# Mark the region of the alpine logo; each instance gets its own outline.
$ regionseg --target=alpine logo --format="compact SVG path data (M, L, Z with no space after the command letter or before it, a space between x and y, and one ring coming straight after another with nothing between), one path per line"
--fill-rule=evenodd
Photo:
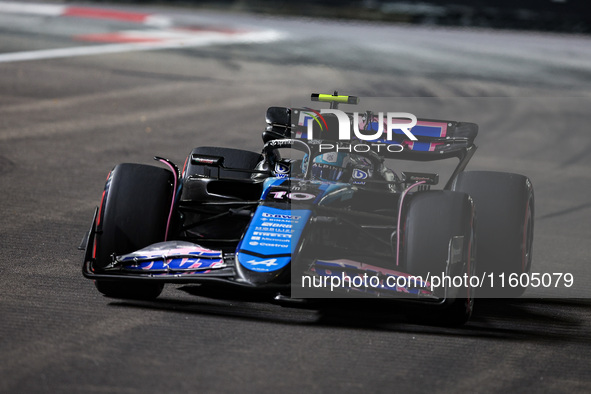
M277 259L269 259L260 261L252 260L246 262L254 266L260 265L264 265L268 267L274 266L277 265Z

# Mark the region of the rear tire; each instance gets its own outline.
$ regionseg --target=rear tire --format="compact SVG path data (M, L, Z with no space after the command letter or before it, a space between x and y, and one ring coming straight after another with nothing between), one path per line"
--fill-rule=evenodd
M112 260L112 255L121 255L135 251L154 243L164 241L172 194L173 175L167 170L153 166L124 163L116 166L110 174L105 187L105 193L98 220L96 244L96 257L92 268L99 274ZM163 284L144 281L119 281L97 280L95 284L99 292L109 297L120 298L150 299L158 297L163 288Z
M428 274L432 277L446 274L451 277L467 275L471 276L474 272L475 259L474 238L474 214L472 201L467 194L448 191L416 192L402 210L405 214L401 256L409 275L420 275L424 280ZM473 292L471 287L450 287L443 305L439 304L421 308L411 317L422 323L449 326L458 326L463 324L470 318L473 308ZM446 273L450 241L454 237L463 237L460 261L449 267L450 271Z
M509 275L514 274L531 273L534 221L534 193L531 181L523 175L508 173L484 171L461 172L453 185L453 190L460 191L470 194L474 200L478 221L478 239L477 243L478 253L478 275L495 273L492 275L497 279L499 274L504 273L506 286ZM517 297L522 295L527 288L519 286L512 288L491 287L479 289L479 296L488 297Z

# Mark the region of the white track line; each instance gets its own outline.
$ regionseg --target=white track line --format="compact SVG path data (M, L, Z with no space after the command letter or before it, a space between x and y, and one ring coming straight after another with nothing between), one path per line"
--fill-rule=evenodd
M0 13L25 14L59 17L67 16L121 20L126 20L146 26L151 26L156 29L141 31L135 31L113 32L113 34L121 34L123 38L139 38L154 39L154 42L124 42L101 45L78 46L74 47L8 53L0 54L0 63L49 59L128 52L189 47L195 47L241 43L262 43L275 41L281 39L281 33L272 30L237 33L231 35L218 32L200 32L192 33L168 28L173 24L170 18L161 15L131 12L91 7L76 7L60 5L28 3L6 2L0 1Z
M106 8L89 7L85 6L80 7L51 4L28 3L4 2L0 1L0 13L25 14L59 17L64 16L97 19L107 19L123 21L142 24L148 26L163 27L168 27L172 25L170 18L160 15L139 12L133 12L122 10Z
M215 33L208 33L195 37L176 40L169 40L161 42L145 43L128 43L87 46L42 50L20 52L0 54L0 63L73 57L80 56L107 54L138 51L145 51L161 49L169 49L195 47L199 47L211 45L223 45L245 43L266 43L276 41L282 39L282 34L276 31L268 30L269 31L250 32L228 36L227 34Z
M59 16L63 15L68 7L62 5L40 4L28 3L6 2L0 2L0 12L3 13L31 14L38 15L55 16Z

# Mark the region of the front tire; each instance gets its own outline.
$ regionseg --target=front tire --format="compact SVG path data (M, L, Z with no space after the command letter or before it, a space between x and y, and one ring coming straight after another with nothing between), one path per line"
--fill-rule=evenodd
M111 263L113 255L121 255L135 251L154 243L164 241L171 204L173 175L167 170L152 166L126 163L117 165L110 174L106 184L103 200L99 214L97 226L96 253L93 268L97 273L101 273L107 265ZM97 280L95 284L99 292L108 297L121 298L150 299L156 298L162 292L163 284L144 281L119 281Z

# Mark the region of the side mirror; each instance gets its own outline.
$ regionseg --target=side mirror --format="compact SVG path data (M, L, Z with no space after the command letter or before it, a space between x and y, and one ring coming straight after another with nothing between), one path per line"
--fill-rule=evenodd
M205 155L197 154L191 154L191 164L200 165L204 165L216 167L223 167L224 157L218 156Z
M437 185L439 180L439 175L430 173L408 172L402 172L403 182L407 184L413 184L419 182L423 182L427 185Z
M291 109L284 107L268 107L266 115L266 123L272 126L277 126L286 128L290 128L291 124Z
M266 114L266 121L268 125L262 136L263 140L265 143L271 140L289 138L291 131L291 109L284 107L269 107Z

